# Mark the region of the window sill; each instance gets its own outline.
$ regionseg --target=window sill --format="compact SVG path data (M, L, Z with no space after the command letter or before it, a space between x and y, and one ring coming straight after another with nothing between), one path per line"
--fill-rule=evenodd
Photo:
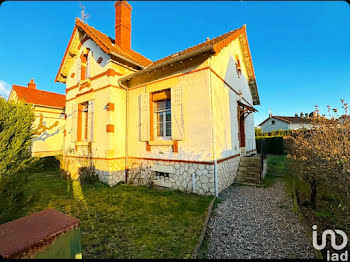
M87 141L77 141L75 144L78 146L88 146L89 144L89 142Z
M91 81L89 77L88 79L87 79L80 81L79 86L79 90L80 90L86 87L90 87L91 85Z
M173 141L171 140L157 140L153 141L149 141L149 145L152 146L169 146L173 145Z

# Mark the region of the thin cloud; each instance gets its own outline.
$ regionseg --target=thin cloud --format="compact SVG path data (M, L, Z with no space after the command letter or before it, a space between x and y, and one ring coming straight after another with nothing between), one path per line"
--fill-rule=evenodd
M10 84L9 84L6 82L2 80L0 80L0 97L8 98L7 97L9 96L11 89Z

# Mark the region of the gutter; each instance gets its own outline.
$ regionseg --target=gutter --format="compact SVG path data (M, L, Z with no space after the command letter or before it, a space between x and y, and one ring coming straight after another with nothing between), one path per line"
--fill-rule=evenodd
M134 64L142 68L143 70L145 67L125 57L114 52L110 52L112 55L124 60L125 60L130 63Z
M211 141L213 153L214 171L214 183L215 197L218 197L218 180L217 165L217 161L215 157L215 126L213 112L213 91L211 77L211 71L209 71L209 85L210 105L210 115L211 135ZM209 68L211 64L211 58L209 58Z
M128 165L128 123L127 125L128 119L128 91L127 87L122 84L121 79L118 79L118 83L124 90L125 88L126 94L126 108L125 131L125 138L126 136L125 143L125 181L127 184L128 176L128 168L127 163Z
M150 72L157 69L161 67L167 66L167 65L178 62L183 60L197 55L205 52L212 51L213 51L213 47L214 46L210 45L203 48L197 50L193 52L181 55L175 56L173 59L167 60L157 65L152 67L152 65L149 66L142 70L124 77L119 80L122 82L124 82L130 80L134 78L142 75L148 72Z

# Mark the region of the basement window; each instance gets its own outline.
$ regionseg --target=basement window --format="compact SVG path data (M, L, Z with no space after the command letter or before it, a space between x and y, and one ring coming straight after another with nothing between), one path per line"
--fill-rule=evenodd
M155 173L156 179L160 179L169 178L169 173L162 172L154 171Z

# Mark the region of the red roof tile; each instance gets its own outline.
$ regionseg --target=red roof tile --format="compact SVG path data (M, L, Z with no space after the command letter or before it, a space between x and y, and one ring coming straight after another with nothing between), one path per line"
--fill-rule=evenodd
M244 32L245 27L243 25L243 27L236 29L217 37L212 39L213 40L206 41L178 52L156 61L152 63L150 67L154 66L172 58L176 56L181 55L188 54L208 46L213 46L213 48L216 53L220 51L223 47L227 46L230 42Z
M152 61L133 50L131 49L127 51L123 50L117 45L115 45L115 40L91 26L88 25L77 18L76 21L76 25L87 33L90 37L94 39L94 40L105 52L109 53L114 52L122 56L131 60L132 61L145 67L151 64L153 62Z
M65 95L39 90L21 86L15 85L14 84L12 89L16 92L16 93L19 99L23 100L27 103L31 104L47 106L54 107L63 108L65 107L66 97Z

